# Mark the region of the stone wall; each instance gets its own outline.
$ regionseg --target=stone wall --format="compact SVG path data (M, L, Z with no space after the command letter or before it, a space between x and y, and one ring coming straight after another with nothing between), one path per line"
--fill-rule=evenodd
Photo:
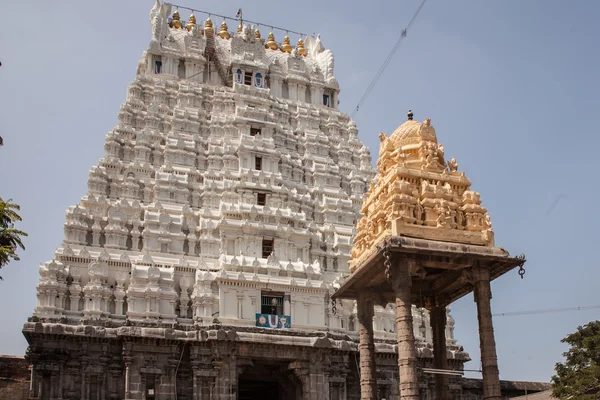
M23 400L28 399L30 382L30 364L24 357L12 356L0 356L0 399Z

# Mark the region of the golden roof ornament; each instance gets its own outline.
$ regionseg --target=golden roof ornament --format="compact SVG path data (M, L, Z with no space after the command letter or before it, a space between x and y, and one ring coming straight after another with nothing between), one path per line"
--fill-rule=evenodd
M256 28L255 33L254 31L255 37L256 39L261 41L262 42L261 34L258 28Z
M221 38L226 39L230 39L230 35L228 31L228 27L226 21L223 21L221 25L221 26L220 30L218 34Z
M214 30L212 22L210 18L211 17L208 17L205 22L205 35L208 36L214 36Z
M276 42L275 43L275 38L273 32L270 32L268 35L267 42L265 46L265 48L268 48L272 50L277 50L278 48L278 46Z
M192 12L187 23L186 28L189 32L190 31L196 26L196 18L194 14Z
M302 38L299 38L297 46L298 52L300 55L305 56L307 55L307 51L304 46L304 42Z
M179 29L183 28L183 25L181 24L179 11L177 10L174 11L171 22L169 23L169 27Z
M243 34L242 33L243 28L241 22L238 26L237 30L237 34L239 35Z
M283 40L282 46L281 47L281 51L289 53L291 53L291 52L293 48L290 43L290 39L289 36L286 35Z

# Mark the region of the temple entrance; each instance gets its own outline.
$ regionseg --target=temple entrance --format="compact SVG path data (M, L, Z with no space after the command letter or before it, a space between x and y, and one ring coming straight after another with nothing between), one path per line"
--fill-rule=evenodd
M252 366L248 366L239 376L238 389L238 400L252 400L256 399L267 400L302 400L302 388L301 383L292 370L288 370L288 363L275 362L259 360L260 361L254 361Z

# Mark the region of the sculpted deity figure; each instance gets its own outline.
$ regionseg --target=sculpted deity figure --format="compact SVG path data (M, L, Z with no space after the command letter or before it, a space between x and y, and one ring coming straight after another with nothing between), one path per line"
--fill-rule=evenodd
M450 161L449 160L447 164L449 172L457 172L458 168L458 164L455 158L456 157L452 157Z
M485 230L492 230L492 225L491 221L490 216L489 214L486 214L484 218L484 226Z
M415 216L416 222L418 225L422 224L422 218L424 211L424 209L420 202L417 202L417 203L414 210L415 210Z
M459 228L459 229L463 227L464 225L464 215L463 211L459 210L457 210L456 217L456 221Z

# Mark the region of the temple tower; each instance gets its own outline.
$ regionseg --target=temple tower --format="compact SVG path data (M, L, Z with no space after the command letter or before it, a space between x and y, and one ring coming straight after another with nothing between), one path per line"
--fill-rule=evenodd
M33 364L31 398L219 399L252 398L273 390L282 398L320 399L328 392L331 399L356 399L358 376L355 360L359 327L354 300L331 301L331 295L349 272L350 251L363 197L374 174L369 151L359 139L355 123L337 108L340 89L334 74L334 57L317 36L278 41L272 31L263 40L258 28L244 24L235 32L229 32L226 21L218 25L198 12L189 14L157 1L150 13L152 36L148 49L143 54L118 115L118 124L106 135L105 156L89 171L88 190L79 203L67 209L63 243L50 261L41 265L37 292L38 304L23 331L30 345L27 355ZM382 397L396 398L395 348L388 343L395 337L394 306L384 303L371 311L381 374L378 380ZM428 312L413 307L417 353L424 364L431 363L432 331ZM451 318L445 309L441 318L448 322L447 343L453 365L460 369L469 356L454 341Z

